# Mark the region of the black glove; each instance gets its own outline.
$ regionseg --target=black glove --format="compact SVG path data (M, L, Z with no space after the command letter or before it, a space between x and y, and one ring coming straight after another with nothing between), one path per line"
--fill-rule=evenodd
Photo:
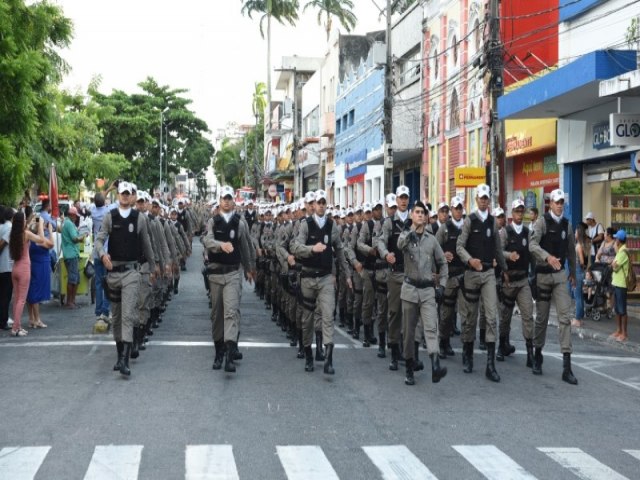
M444 299L444 287L440 285L439 285L435 287L435 298L437 305L441 305Z

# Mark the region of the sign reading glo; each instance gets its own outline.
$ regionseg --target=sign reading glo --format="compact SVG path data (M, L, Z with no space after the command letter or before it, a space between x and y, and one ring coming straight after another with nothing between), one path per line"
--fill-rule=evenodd
M640 146L640 114L618 114L614 113L610 115L610 144L613 146Z

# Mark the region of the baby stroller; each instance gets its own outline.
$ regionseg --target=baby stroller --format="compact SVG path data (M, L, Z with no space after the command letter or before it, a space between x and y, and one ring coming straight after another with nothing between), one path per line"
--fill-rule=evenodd
M597 262L591 268L584 281L583 295L585 310L585 315L595 321L600 321L602 315L606 315L609 319L613 318L613 312L609 307L607 302L608 298L607 294L610 288L612 270L609 264L605 263Z

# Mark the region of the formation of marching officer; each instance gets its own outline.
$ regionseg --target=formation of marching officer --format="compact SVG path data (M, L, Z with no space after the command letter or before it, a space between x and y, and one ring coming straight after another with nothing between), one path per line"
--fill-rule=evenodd
M571 302L565 282L575 280L575 253L573 232L567 219L563 217L564 193L556 189L550 195L550 210L529 228L523 224L525 205L518 199L511 204L512 222L507 225L505 211L499 208L490 213L490 188L483 184L476 187L476 208L465 216L462 198L456 197L434 209L420 200L409 206L410 191L404 184L381 200L345 209L328 205L325 190L310 191L293 204L235 204L233 187L222 186L218 200L207 205L191 205L188 199L177 199L171 207L127 182L119 182L118 200L105 216L95 242L95 252L107 271L105 291L113 304L113 333L117 349L116 372L131 375L130 359L138 357L153 329L158 327L167 304L178 291L180 272L185 270L194 236L201 234L204 251L203 279L210 300L212 337L215 348L213 369L233 373L242 355L238 349L241 326L240 305L243 279L255 284L255 292L271 312L271 320L285 332L307 372L314 372L316 362L321 362L324 374L334 375L334 339L336 323L365 347L377 346L377 357L385 359L390 351L389 369L395 371L404 361L406 385L415 385L414 373L425 368L418 354L422 343L431 360L431 377L434 384L446 376L448 370L439 362L455 355L450 339L458 332L456 319L461 318L462 364L465 374L473 371L477 323L481 323L479 350L486 350L486 378L495 382L501 381L495 364L516 352L509 339L514 306L520 310L527 365L535 375L541 375L550 304L554 301L558 314L564 382L578 384L571 370ZM534 299L529 281L533 273L537 282L537 315L534 319Z

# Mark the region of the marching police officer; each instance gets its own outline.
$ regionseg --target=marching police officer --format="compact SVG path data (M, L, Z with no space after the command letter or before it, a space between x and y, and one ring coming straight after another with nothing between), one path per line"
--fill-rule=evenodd
M500 234L509 273L509 282L504 284L502 290L502 304L500 310L499 343L496 359L503 362L505 357L515 352L515 347L510 345L509 338L513 309L517 302L522 321L522 330L526 345L527 357L526 365L531 368L533 364L533 300L528 278L528 274L531 261L531 255L529 250L531 231L523 224L525 206L521 199L517 199L512 202L512 223L501 230Z
M220 213L214 217L212 227L203 240L203 244L207 252L209 263L207 269L210 287L212 311L211 315L212 325L212 335L215 347L215 360L212 368L217 370L222 367L223 355L225 363L224 368L225 372L236 372L235 361L239 334L240 312L239 308L242 285L241 264L250 283L255 279L255 258L250 245L249 232L246 222L242 220L240 215L234 212L233 188L224 185L221 190Z
M565 196L563 190L557 189L550 193L550 211L546 213L535 222L531 239L530 250L536 261L537 287L537 315L534 323L533 342L534 350L533 374L541 375L543 359L542 352L545 343L551 300L555 302L558 317L560 344L563 355L563 367L562 380L575 386L578 382L571 369L571 354L572 350L571 333L572 305L566 282L565 262L568 261L569 269L569 280L575 288L575 270L576 262L574 233L568 220L563 215Z
M483 300L487 321L486 339L487 349L487 364L485 374L490 381L499 382L500 378L495 368L496 321L498 304L494 266L494 261L506 273L506 265L494 217L489 213L490 189L487 184L479 184L476 189L476 197L477 209L464 220L462 231L457 241L456 248L457 254L467 269L464 276L463 299L461 303L463 322L462 336L463 346L463 364L465 373L471 373L473 369L473 350L478 312L478 301Z
M428 223L428 212L423 202L417 200L411 212L411 225L398 236L397 247L402 251L405 260L404 279L401 291L404 344L404 354L406 361L406 373L405 384L414 386L414 364L416 360L415 333L420 318L422 324L432 365L432 382L437 383L447 374L447 368L441 368L439 362L437 333L438 317L436 300L441 301L448 276L448 268L444 253L433 235L426 230ZM440 286L435 285L432 273L438 265Z
M460 197L456 196L451 199L451 217L437 229L436 239L443 250L448 264L448 276L441 307L441 315L439 325L439 354L441 358L456 355L451 346L450 340L453 336L457 313L457 304L461 297L460 289L465 271L465 266L456 251L457 240L462 231L463 221L463 203Z
M409 201L409 188L401 184L396 190L396 198L391 202L397 206L397 210L394 215L386 218L383 224L381 233L378 239L377 246L380 257L387 261L390 271L387 282L388 290L388 340L392 358L389 368L394 371L398 369L398 362L400 358L400 349L402 318L401 290L404 282L404 271L405 265L403 253L397 246L399 236L403 231L411 226L408 207Z
M104 215L103 223L95 242L96 252L108 272L106 282L112 300L113 333L116 343L118 359L113 369L126 376L130 375L129 361L133 339L133 328L138 322L138 295L140 280L140 270L148 263L149 271L154 272L155 268L154 254L147 229L146 219L136 210L132 208L132 197L133 189L131 183L122 181L118 186L118 196L119 206ZM109 253L105 251L105 241L109 242ZM152 272L150 278L152 282L155 276Z
M313 340L314 326L314 311L318 305L322 319L322 325L323 337L326 348L324 366L324 374L335 374L332 363L334 326L333 321L333 313L335 305L335 297L333 267L335 255L345 272L348 268L338 230L332 219L328 219L325 214L327 201L326 191L318 190L315 196L315 211L314 215L301 222L297 236L293 240L291 248L292 252L303 266L301 274L301 300L304 310L302 322L305 357L305 371L312 372L314 368L311 344ZM352 288L351 279L347 279L348 288Z

